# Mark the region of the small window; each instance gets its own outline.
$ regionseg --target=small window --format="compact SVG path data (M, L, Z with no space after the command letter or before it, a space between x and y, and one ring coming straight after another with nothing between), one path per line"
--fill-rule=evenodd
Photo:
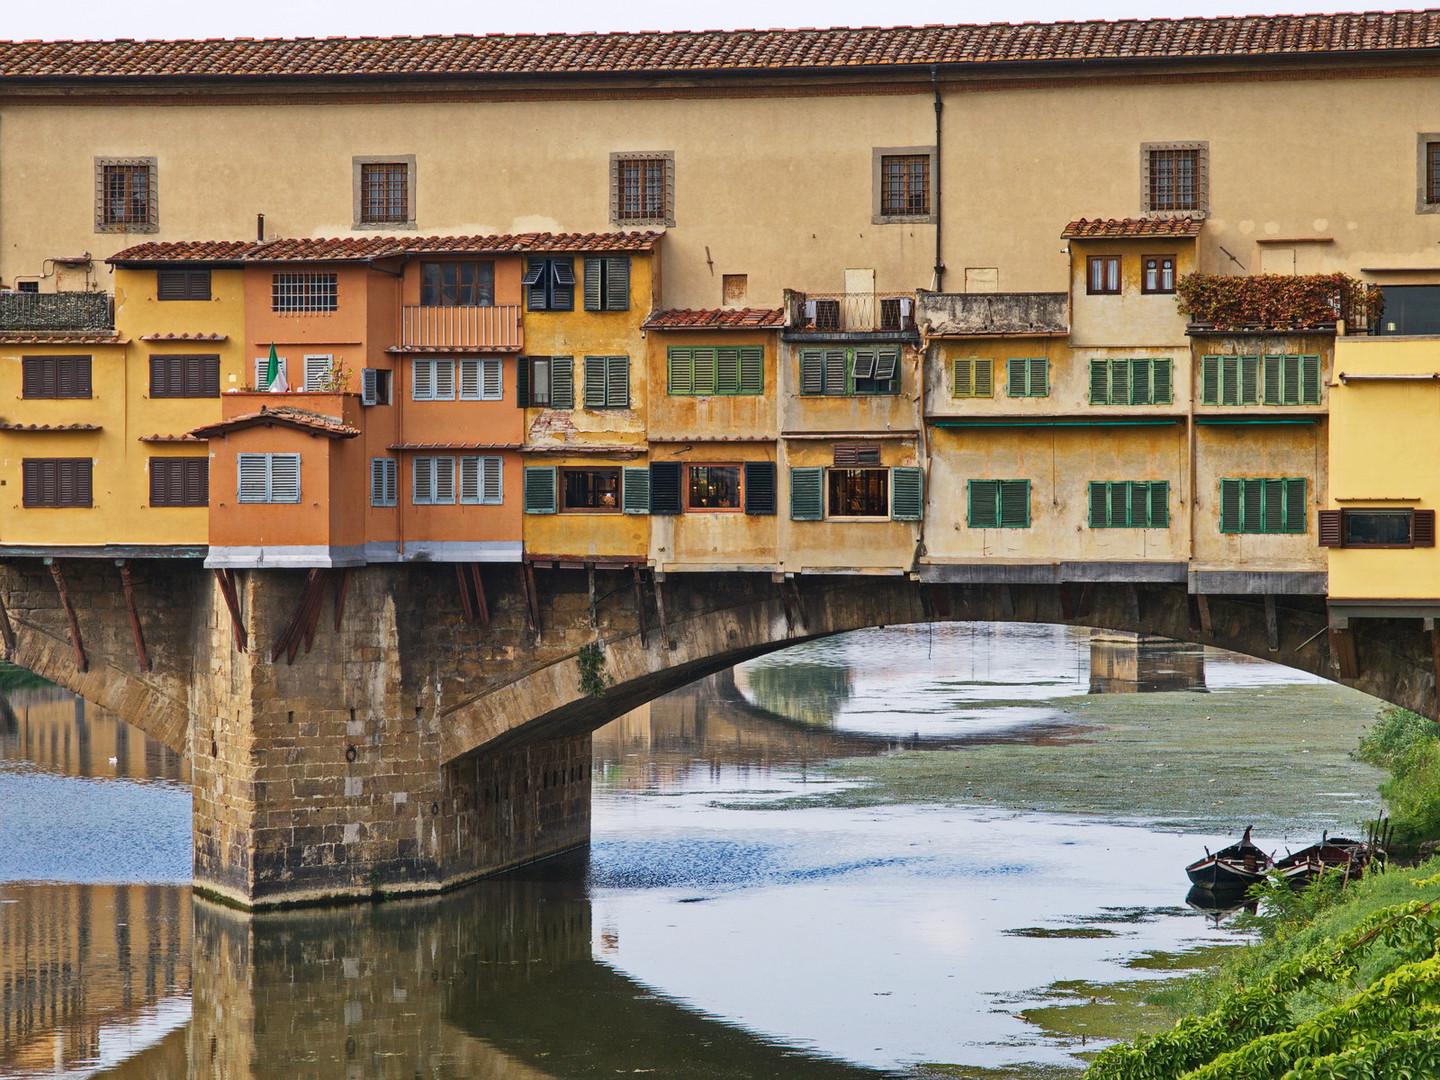
M622 311L630 309L630 258L622 257L594 257L584 259L584 305L586 311Z
M1120 256L1106 255L1108 256L1089 256L1087 262L1087 293L1092 295L1117 294L1121 293Z
M1436 516L1434 509L1366 509L1322 510L1318 512L1318 542L1320 546L1332 547L1406 548L1435 546Z
M527 306L530 311L573 311L574 287L575 283L573 258L530 258L527 264L527 270L521 281L526 290Z
M375 507L395 507L398 501L398 461L394 458L371 458L370 499L371 505Z
M93 460L89 458L24 458L22 462L22 504L26 507L47 507L60 508L89 507L93 505Z
M1088 490L1090 512L1089 521L1090 528L1169 528L1168 494L1170 485L1165 481L1139 482L1135 481L1113 482L1091 481Z
M666 227L674 227L674 154L667 152L611 154L611 223L618 225L654 225Z
M467 504L500 505L503 501L503 464L500 456L464 456L459 459L459 503Z
M1269 405L1318 405L1321 399L1320 356L1313 355L1267 355L1262 358L1263 403Z
M301 495L301 459L299 454L241 454L237 455L237 501L241 503L299 503Z
M1260 356L1203 356L1201 360L1201 404L1229 406L1260 404Z
M499 357L489 358L466 358L459 360L459 392L458 396L460 400L499 400L503 399L502 362Z
M884 468L870 469L831 468L827 470L828 517L890 517L889 493L889 470Z
M95 231L101 233L148 233L158 231L158 207L155 158L95 158L96 183Z
M151 507L203 507L208 505L208 457L151 457L149 461L150 503Z
M307 354L304 358L304 391L309 392L333 392L338 389L338 373L332 354Z
M20 281L16 283L16 291L23 293L40 293L39 282L34 280L28 280L26 281Z
M764 350L762 346L721 347L671 347L668 351L667 391L671 396L692 395L755 395L764 393Z
M194 300L207 301L212 298L211 271L207 268L165 268L157 271L157 300L164 301Z
M517 365L517 400L520 407L571 409L575 405L573 357L568 356L532 357L519 357Z
M354 228L413 228L415 224L415 155L400 155L392 158L376 157L357 157L352 159Z
M958 358L953 361L953 396L958 398L973 397L981 397L988 398L993 396L993 358Z
M444 307L490 307L494 305L494 263L487 261L475 262L421 262L421 305Z
M412 460L412 501L414 505L430 505L453 504L456 500L455 477L455 459L451 457L417 456Z
M586 356L584 360L584 375L583 404L586 409L630 408L629 356Z
M818 395L833 396L851 394L894 394L899 392L899 350L894 348L862 348L858 349L803 349L799 353L800 394L807 396Z
M270 386L269 379L269 356L255 357L254 368L254 388L261 390L268 390ZM276 382L283 387L288 387L288 358L276 355L277 363Z
M1027 528L1031 526L1030 509L1030 480L971 480L967 481L967 525L972 528Z
M1308 510L1306 495L1307 482L1305 478L1221 479L1220 484L1220 532L1227 534L1248 533L1306 533Z
M361 372L361 386L362 404L371 406L388 405L392 404L392 384L393 374L390 369L364 368Z
M1418 137L1418 188L1416 213L1433 213L1440 212L1440 133L1421 133Z
M149 396L153 398L199 398L219 396L219 377L220 359L218 355L152 355L149 359L149 371L150 379Z
M1204 214L1208 209L1208 144L1203 142L1143 144L1142 149L1142 203L1145 212L1153 214Z
M1171 294L1175 292L1175 257L1167 255L1143 256L1142 292L1149 294Z
M686 509L694 511L729 511L738 512L743 509L742 466L736 465L688 465L687 470L686 497Z
M92 398L92 358L88 356L28 356L22 358L22 397L28 399Z
M1170 358L1143 359L1092 360L1090 366L1090 405L1147 405L1172 403L1173 394L1173 364Z
M621 471L619 467L586 469L566 468L560 469L561 493L560 510L572 512L621 512Z
M412 361L412 401L455 401L455 360L451 358L418 358Z
M872 222L876 224L901 223L934 223L935 217L933 178L936 170L936 152L933 146L876 148L872 149Z
M338 310L338 278L335 272L279 272L272 275L272 311L279 313L332 312Z
M1009 397L1048 397L1050 393L1048 373L1049 365L1048 358L1042 357L1028 358L1012 358L1007 359L1007 391Z

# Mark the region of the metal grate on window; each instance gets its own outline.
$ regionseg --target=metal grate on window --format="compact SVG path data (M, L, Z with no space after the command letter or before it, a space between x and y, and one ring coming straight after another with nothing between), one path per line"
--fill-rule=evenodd
M1426 146L1426 202L1431 205L1440 204L1440 142L1428 142Z
M332 312L338 310L338 289L337 274L330 272L278 272L272 276L272 310L277 313Z
M1200 151L1196 149L1150 150L1149 189L1148 209L1152 211L1192 211L1200 208Z
M913 155L886 155L881 158L881 213L885 216L928 216L930 212L930 159L928 154Z
M361 199L360 217L363 223L406 223L409 217L408 202L408 166L402 162L363 164L361 168Z
M616 218L621 221L634 220L642 221L667 218L668 214L666 203L666 158L649 158L645 159L623 159L616 162L617 178Z
M104 165L103 170L103 187L102 220L104 224L113 226L128 225L148 225L150 221L150 168L144 165Z

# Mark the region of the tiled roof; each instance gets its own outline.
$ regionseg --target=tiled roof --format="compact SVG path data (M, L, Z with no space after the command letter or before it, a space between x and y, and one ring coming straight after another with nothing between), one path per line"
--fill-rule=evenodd
M192 434L163 434L155 433L138 437L138 441L145 443L194 443L206 441Z
M1197 237L1203 225L1203 219L1185 217L1173 218L1087 220L1083 218L1069 223L1062 232L1062 239L1112 238L1183 237Z
M347 424L341 418L312 412L291 406L279 406L272 408L262 407L259 411L233 416L216 423L193 429L190 434L202 440L250 427L276 424L333 438L352 438L361 434L359 429Z
M70 432L94 432L102 430L101 426L85 423L79 423L52 425L46 424L26 424L7 422L0 422L0 431L17 432L51 433Z
M115 331L76 331L48 333L44 332L10 331L0 333L0 344L17 345L128 344L128 340L120 338Z
M0 79L91 79L190 77L254 78L334 76L449 76L685 72L701 70L846 69L901 66L1292 55L1433 49L1440 45L1440 11L1426 11L874 28L372 38L77 42L9 42L0 44Z
M219 342L227 340L227 335L219 333L178 333L173 333L140 335L139 340L143 342Z
M361 261L395 256L451 253L460 254L646 252L653 249L664 233L655 231L601 233L532 233L474 236L436 236L422 237L382 236L278 239L261 242L231 241L146 242L120 251L106 261L115 265L178 262L257 263L299 261Z
M784 323L784 309L673 309L654 313L643 324L644 329L765 329L782 327Z

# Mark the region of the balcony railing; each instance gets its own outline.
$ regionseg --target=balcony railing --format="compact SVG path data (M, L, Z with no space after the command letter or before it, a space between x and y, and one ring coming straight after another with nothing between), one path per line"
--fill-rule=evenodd
M884 333L909 334L915 331L915 300L913 294L847 293L804 293L786 291L786 329L792 332L807 333Z
M69 332L110 332L114 327L112 298L109 294L98 292L75 292L33 293L0 291L0 331L30 331L44 333Z
M406 306L402 308L401 345L407 348L473 350L518 350L523 344L521 309L518 305L496 306Z
M918 319L933 335L985 335L1062 334L1068 331L1068 295L1064 293L979 293L951 294L920 292L918 296Z
M1191 332L1284 331L1328 330L1343 320L1347 333L1366 333L1379 318L1385 303L1380 288L1339 273L1319 275L1270 275L1236 276L1195 273L1182 277L1176 286L1180 312L1189 316Z

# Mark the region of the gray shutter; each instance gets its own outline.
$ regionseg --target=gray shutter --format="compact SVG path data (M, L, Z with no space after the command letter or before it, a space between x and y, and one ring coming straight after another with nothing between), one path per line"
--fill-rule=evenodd
M273 454L269 456L270 472L270 501L277 503L299 503L301 499L300 454Z
M606 310L615 311L630 310L630 259L626 257L611 257L606 260L605 296L604 301Z
M478 504L480 500L480 486L481 459L477 456L461 456L459 460L459 504Z
M434 502L434 458L426 456L412 458L412 504L417 505L427 505Z
M527 356L518 356L516 366L516 403L519 408L528 408L530 404L530 391L532 358Z
M575 400L574 387L573 358L568 356L551 356L551 408L573 409Z
M923 470L917 467L891 467L890 475L892 507L891 518L897 521L919 521L923 519Z
M391 459L379 458L371 458L370 493L371 506L387 506L392 505L386 498L387 462Z
M791 467L790 472L790 516L793 521L817 521L823 518L823 467Z
M588 311L597 311L602 310L602 264L603 260L597 257L586 257L583 261L583 275L584 309Z
M607 372L607 358L600 356L585 356L584 361L583 403L585 408L590 409L604 408L606 404Z
M557 510L557 470L555 466L526 466L524 470L523 493L524 512L528 514L554 514Z
M485 456L480 459L481 474L480 483L480 499L483 504L498 505L503 503L503 462L500 456Z
M823 393L824 383L823 352L819 350L802 350L799 355L800 373L800 394L805 395L818 395Z
M877 351L874 378L879 381L887 381L894 378L898 369L899 349L881 349Z
M623 467L622 511L626 514L645 514L650 512L650 468L647 466Z
M363 405L372 406L378 404L378 379L377 370L372 368L364 368L361 372L361 396Z
M456 502L455 479L455 458L446 456L434 458L435 482L435 502L442 504L452 504Z
M774 462L762 461L758 462L745 462L744 467L745 503L744 512L750 515L774 515L776 511L776 466Z
M552 282L551 309L568 311L573 309L573 298L575 281L573 267L573 258L552 259L550 263Z
M853 356L853 362L851 368L852 377L856 379L875 379L876 353L875 349L855 349Z
M463 358L457 361L459 369L459 385L458 400L481 400L481 361L476 358Z
M630 361L628 356L612 356L607 359L606 392L605 406L613 408L630 408L630 390L629 367Z
M268 458L263 454L238 454L237 459L237 500L242 503L262 503L268 501L269 489Z
M306 355L304 359L304 390L311 392L322 391L329 380L330 373L334 363L332 355Z
M655 462L649 466L650 473L649 506L651 514L666 515L677 515L682 512L683 504L681 487L682 475L682 467L680 463L672 462Z
M527 265L527 269L522 279L522 285L526 288L527 306L530 311L547 310L546 295L546 272L548 261L542 258L529 258Z

